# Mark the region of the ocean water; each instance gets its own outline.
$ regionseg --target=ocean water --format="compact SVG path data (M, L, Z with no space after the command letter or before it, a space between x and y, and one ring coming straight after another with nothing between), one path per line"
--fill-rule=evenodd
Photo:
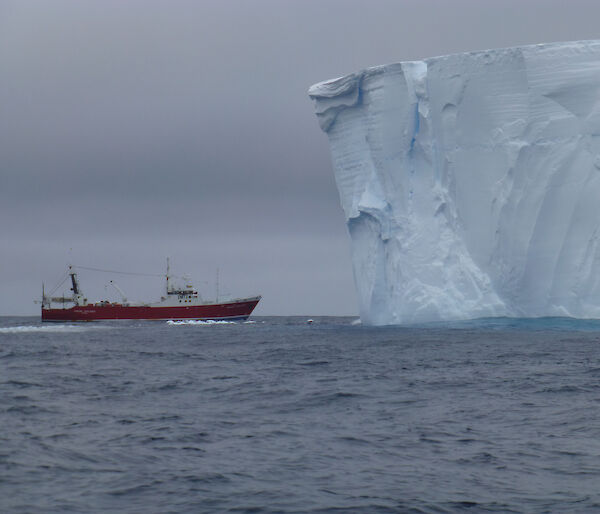
M220 324L149 322L111 322L80 324L41 324L37 318L0 318L0 513L104 512L147 513L190 512L600 512L600 322L563 319L519 320L500 319L398 328L371 328L353 324L353 318L314 318L314 324L295 318L257 318L251 323Z

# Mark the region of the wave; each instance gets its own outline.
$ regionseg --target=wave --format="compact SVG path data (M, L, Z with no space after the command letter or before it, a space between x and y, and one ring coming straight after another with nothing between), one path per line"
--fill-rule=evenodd
M80 332L84 331L88 327L79 326L58 324L60 325L44 325L40 326L34 325L27 325L7 327L0 327L0 333L33 333L37 332L52 333L61 333Z
M168 320L166 324L173 325L211 325L220 324L218 325L225 324L237 324L233 321L219 320L182 320L178 321Z

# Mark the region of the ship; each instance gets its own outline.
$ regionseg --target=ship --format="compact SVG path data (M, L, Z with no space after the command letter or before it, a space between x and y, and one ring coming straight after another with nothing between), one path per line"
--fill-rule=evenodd
M226 321L246 320L260 301L262 296L257 296L220 301L216 300L212 301L204 301L196 289L187 281L185 287L175 286L170 271L169 261L167 258L166 287L166 295L161 297L159 301L148 303L130 303L121 289L111 280L111 285L117 289L123 298L123 302L111 302L107 300L89 302L81 290L75 267L69 264L67 274L70 278L72 295L55 297L46 294L42 285L41 318L42 322L69 322L111 320L173 320Z

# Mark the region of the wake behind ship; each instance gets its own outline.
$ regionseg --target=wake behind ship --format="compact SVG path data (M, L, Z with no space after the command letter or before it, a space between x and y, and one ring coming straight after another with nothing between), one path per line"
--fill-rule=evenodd
M120 289L111 281L112 285L123 295L123 303L111 302L106 300L90 303L81 290L74 266L69 266L68 272L71 282L72 296L51 297L42 292L42 300L41 315L42 321L58 322L110 320L244 320L248 318L260 300L261 296L234 299L225 301L204 301L191 285L180 288L174 287L168 261L167 260L166 286L166 296L161 297L160 301L151 303L129 303ZM52 307L58 303L63 307Z

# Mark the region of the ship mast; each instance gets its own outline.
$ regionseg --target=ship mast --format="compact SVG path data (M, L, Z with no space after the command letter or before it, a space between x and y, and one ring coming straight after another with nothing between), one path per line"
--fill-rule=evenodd
M71 278L72 285L71 290L73 293L73 302L77 305L81 305L86 301L81 294L76 272L74 270L72 265L69 265L69 271L68 273Z
M72 283L72 287L71 289L73 292L74 296L79 294L79 286L76 274L77 273L73 270L71 265L69 265L69 274L71 278Z
M170 260L168 256L167 258L167 262L166 281L166 292L168 296L171 292L171 287L170 278L171 280L170 273Z
M185 284L185 288L178 287L176 284L174 287L171 281L172 277L170 273L170 260L171 259L167 258L166 286L166 291L167 295L177 295L181 296L190 295L198 295L197 291L193 291L193 285L189 284ZM182 278L181 276L177 278ZM183 277L184 279L187 277Z

